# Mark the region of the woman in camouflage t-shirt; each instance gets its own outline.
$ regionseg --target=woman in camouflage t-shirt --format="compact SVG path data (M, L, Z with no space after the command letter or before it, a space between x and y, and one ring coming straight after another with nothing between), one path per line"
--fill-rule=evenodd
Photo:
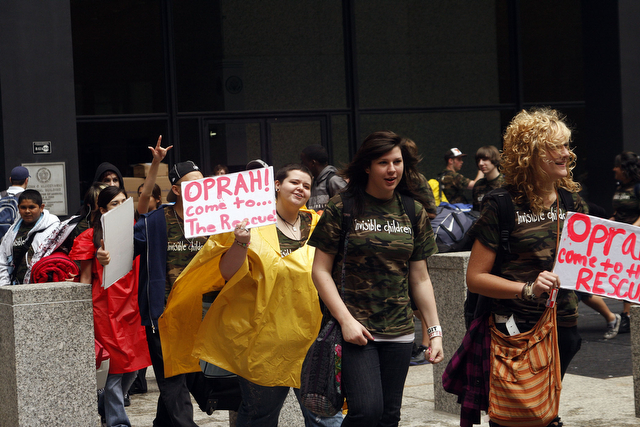
M615 191L612 202L614 213L610 219L613 220L640 227L640 163L637 154L630 152L622 152L615 157L613 170L615 174L615 178L619 183ZM619 329L619 333L628 333L630 330L630 324L629 315L631 303L626 301L623 304L623 310L621 314L621 321Z
M419 195L415 191L419 183L416 165L419 160L407 147L406 140L391 132L375 132L367 137L344 173L349 182L345 191L331 199L309 242L316 250L312 274L319 295L341 327L344 341L342 349L342 385L349 410L343 422L343 427L362 426L398 426L404 383L408 370L414 338L414 324L409 293L430 327L430 361L435 364L442 360L442 331L439 324L433 290L427 269L426 258L437 251L429 219ZM353 199L345 270L344 291L341 278L343 252L339 247L345 198ZM415 197L416 224L415 229L403 206L399 192Z
M560 285L558 276L552 272L556 251L558 225L561 229L566 213L566 208L559 199L557 189L562 188L572 192L575 211L587 213L586 205L577 194L580 185L573 181L571 172L575 165L576 156L569 148L571 133L557 111L543 109L519 112L505 130L502 163L507 189L511 197L515 212L515 225L509 237L510 251L504 254L498 275L492 273L500 243L498 205L493 198L487 200L483 207L481 217L470 231L472 237L476 238L469 261L467 273L467 284L470 291L493 298L491 313L495 316L497 328L507 335L505 319L513 315L519 331L524 332L531 329L543 314L548 293ZM557 298L558 340L560 352L561 372L563 376L570 361L580 348L581 339L577 330L577 297L573 291L560 288Z

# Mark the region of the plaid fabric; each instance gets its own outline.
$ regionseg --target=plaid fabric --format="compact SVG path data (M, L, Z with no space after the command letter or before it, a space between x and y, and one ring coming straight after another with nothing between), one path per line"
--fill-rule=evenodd
M480 424L480 410L488 411L489 388L490 380L489 375L491 367L490 362L490 353L491 337L489 329L489 314L476 319L472 322L460 346L451 359L444 372L442 379L443 386L446 391L458 396L458 401L461 405L460 427L470 427L474 424Z

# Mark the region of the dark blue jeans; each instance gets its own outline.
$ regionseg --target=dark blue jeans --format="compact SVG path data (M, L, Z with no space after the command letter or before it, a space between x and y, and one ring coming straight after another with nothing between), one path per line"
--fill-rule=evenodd
M348 412L343 422L343 427L391 427L398 426L400 417L404 384L408 371L412 348L412 343L378 343L370 341L366 346L360 346L348 343L343 343L342 376L342 386L347 400Z
M275 427L278 425L279 415L290 388L282 386L276 387L271 387L261 386L251 382L241 377L238 377L242 395L242 402L238 412L237 427ZM319 417L312 413L300 403L301 410L303 414L305 422L305 427L339 427L342 422L342 415L339 411L335 416L329 417ZM293 389L299 402L300 402L300 396L299 389Z

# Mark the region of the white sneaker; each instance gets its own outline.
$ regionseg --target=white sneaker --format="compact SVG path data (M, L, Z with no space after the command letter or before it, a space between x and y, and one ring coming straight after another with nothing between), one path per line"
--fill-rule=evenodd
M616 320L613 326L609 325L608 324L608 329L604 336L605 339L611 339L616 337L618 333L620 326L621 322L621 318L620 314L615 314Z

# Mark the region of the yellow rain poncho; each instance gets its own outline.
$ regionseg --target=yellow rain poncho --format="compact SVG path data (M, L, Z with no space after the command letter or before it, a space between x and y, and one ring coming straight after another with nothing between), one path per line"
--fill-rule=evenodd
M280 254L276 225L251 229L251 241L246 261L226 285L219 272L219 259L234 242L233 232L212 236L177 279L171 292L164 312L159 322L166 377L199 371L199 358L230 371L258 385L299 387L301 367L308 348L317 336L321 320L318 296L310 276L315 248L307 245L282 258ZM222 289L202 321L202 294ZM313 211L300 210L312 214L311 234L319 218Z

